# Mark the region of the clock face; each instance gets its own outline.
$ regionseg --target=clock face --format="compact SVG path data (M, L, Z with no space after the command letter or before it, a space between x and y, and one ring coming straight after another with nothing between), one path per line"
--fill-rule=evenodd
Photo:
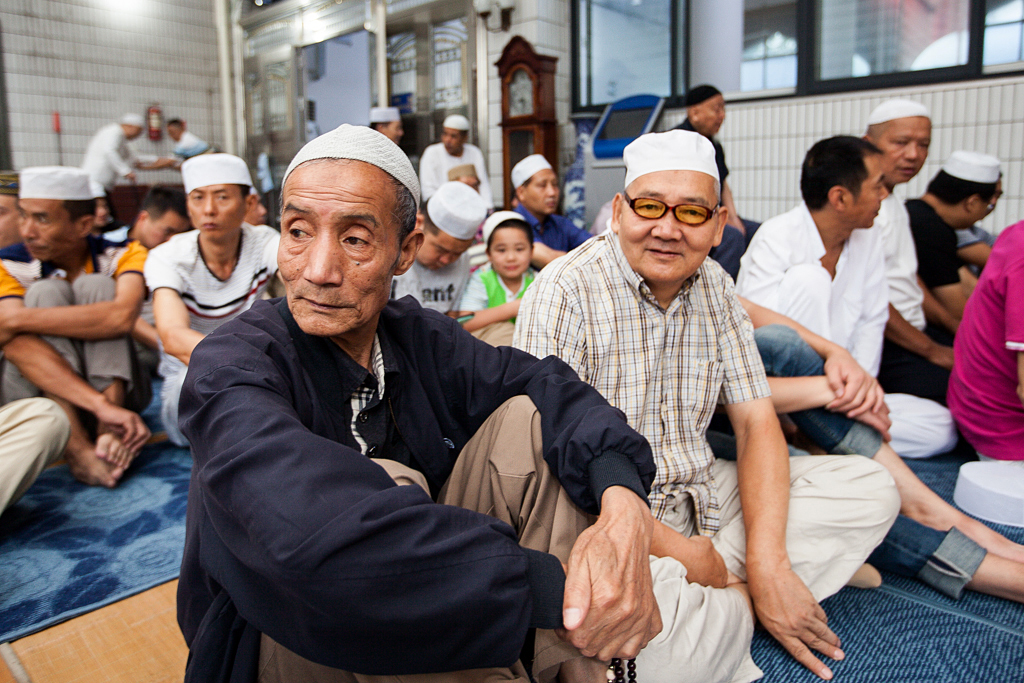
M526 69L517 69L508 83L508 117L528 116L534 114L534 92L533 81Z

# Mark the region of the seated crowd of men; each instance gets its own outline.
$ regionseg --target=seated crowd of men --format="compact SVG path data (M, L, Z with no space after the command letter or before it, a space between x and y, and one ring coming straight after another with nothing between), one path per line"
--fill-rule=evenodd
M802 162L800 206L757 226L736 216L717 133L721 93L696 88L687 126L642 136L626 147L624 188L611 201L607 232L594 237L558 214L559 178L543 155L528 156L511 169L517 210L492 214L485 171L465 170L467 121L451 116L426 161L456 174L425 181L398 147L400 119L375 110L375 128L344 125L305 144L283 176L280 233L262 224L247 164L236 156L207 152L180 164L185 192L154 188L130 230L96 235L90 175L81 169L39 166L0 181L0 348L0 506L13 504L46 465L63 456L77 479L115 487L151 434L137 414L151 398L145 355L159 351L161 417L169 438L194 456L177 616L191 653L185 680L372 681L402 674L421 680L605 681L610 660L622 657L643 681L754 681L762 676L749 650L758 623L796 659L824 680L833 675L821 658L847 657L819 602L847 585L878 585L878 568L918 579L953 598L970 588L1024 603L1024 548L944 502L902 460L950 451L963 435L982 457L1020 461L1024 432L1024 223L1009 227L992 246L973 226L992 211L1001 192L999 160L970 152L953 153L921 199L904 204L892 192L920 172L932 137L928 112L918 103L893 99L873 111L864 137L839 136L816 142ZM713 259L726 231L734 230L738 278ZM481 230L491 264L473 273L467 251ZM279 283L285 296L265 301Z

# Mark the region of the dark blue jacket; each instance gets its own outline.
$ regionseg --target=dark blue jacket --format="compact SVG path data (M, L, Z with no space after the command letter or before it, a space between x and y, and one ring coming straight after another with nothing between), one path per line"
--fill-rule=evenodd
M554 214L547 216L543 222L540 221L521 204L513 209L523 216L525 220L532 228L535 242L540 242L553 249L559 251L568 252L581 245L592 236L588 231L579 228L569 219L564 216Z
M350 394L367 374L329 340L302 333L282 300L261 303L207 337L193 354L180 402L180 426L192 445L194 464L188 507L186 545L178 593L178 620L192 653L191 674L200 681L216 667L252 667L253 639L239 663L227 661L237 653L220 652L238 629L264 633L301 656L324 665L364 674L397 675L511 665L519 656L528 629L559 627L564 576L556 557L519 547L514 529L486 515L436 503L418 486L396 486L383 470L361 453L351 433ZM648 442L628 426L625 417L556 357L540 360L508 347L494 348L475 339L451 319L427 310L408 297L387 303L377 328L385 361L385 395L393 436L376 457L392 457L423 472L434 492L445 482L461 449L493 411L512 396L528 394L541 413L544 457L573 500L585 511L596 514L601 493L610 485L625 485L646 498L655 470Z

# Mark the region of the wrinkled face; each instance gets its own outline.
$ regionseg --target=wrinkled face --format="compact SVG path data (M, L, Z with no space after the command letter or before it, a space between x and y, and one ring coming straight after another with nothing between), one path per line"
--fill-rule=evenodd
M524 230L518 227L498 227L492 234L487 253L493 268L500 276L507 280L513 280L521 276L529 267L533 251L533 244Z
M169 137L176 142L179 141L181 137L184 130L182 126L175 124L170 124L167 126L167 130Z
M633 211L620 192L613 201L612 230L618 234L622 249L632 269L641 276L662 303L678 293L686 279L695 273L712 248L720 243L727 215L721 209L699 226L684 225L676 218L673 211L668 211L659 219L643 219ZM704 173L689 171L663 171L641 175L625 189L631 198L655 198L669 205L694 204L713 210L718 204L715 179Z
M204 233L212 235L220 235L240 229L248 208L250 195L243 196L240 186L231 184L205 186L194 189L188 194L187 205L191 224Z
M396 144L399 144L404 134L404 129L401 120L398 120L385 123L378 126L378 130Z
M515 191L520 204L530 211L536 218L542 219L556 212L560 194L557 175L550 169L543 169L536 173L525 183Z
M105 197L97 197L95 200L94 226L101 229L111 222L112 218L110 210L107 201Z
M191 225L188 218L183 216L172 210L166 210L163 215L157 218L152 217L147 211L140 212L133 231L134 237L144 246L148 249L152 249L165 242L173 236L191 229Z
M21 242L21 237L19 228L21 220L18 208L18 198L13 195L0 195L0 248Z
M700 103L687 108L687 117L697 132L708 137L716 135L724 122L726 114L724 96L716 95Z
M437 270L453 263L472 245L474 239L460 240L441 230L434 232L430 230L425 230L422 246L416 256L416 260L423 266L430 270Z
M61 200L43 199L19 199L19 205L22 220L20 226L21 238L29 252L36 259L62 264L75 260L87 248L85 238L93 227L93 215L87 215L74 222Z
M870 154L864 157L864 163L868 173L867 177L861 184L859 193L853 200L852 210L850 217L853 227L857 229L871 228L880 209L881 203L888 193L884 180L883 168L884 162L881 155Z
M931 140L931 121L926 117L906 117L881 124L875 135L869 135L868 139L883 152L883 173L887 187L891 189L896 185L907 182L917 175L926 161Z
M278 256L279 271L286 286L289 309L302 330L308 334L338 339L372 325L375 330L377 318L389 299L392 277L409 269L422 236L415 230L400 245L398 237L400 228L394 218L396 200L391 179L380 169L364 162L331 160L302 164L291 173L283 189L281 238Z
M465 143L468 138L468 132L445 127L442 131L441 141L449 155L461 158Z

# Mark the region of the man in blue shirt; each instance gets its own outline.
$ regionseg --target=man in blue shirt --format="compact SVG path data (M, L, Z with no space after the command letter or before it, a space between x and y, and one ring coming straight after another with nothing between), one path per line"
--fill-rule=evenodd
M532 228L534 235L534 247L532 266L541 268L554 259L581 245L591 237L590 233L577 227L570 219L556 214L560 194L557 175L543 155L535 154L523 159L512 168L511 176L518 203L514 210L521 214Z

